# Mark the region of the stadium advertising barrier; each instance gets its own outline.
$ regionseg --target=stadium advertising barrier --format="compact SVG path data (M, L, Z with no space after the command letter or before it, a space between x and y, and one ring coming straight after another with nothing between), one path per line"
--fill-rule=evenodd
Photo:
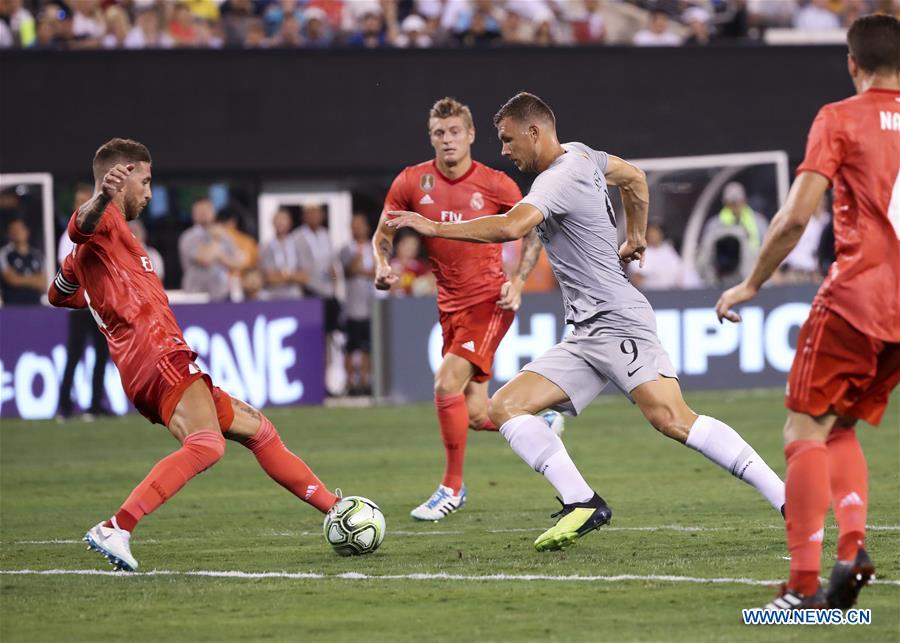
M270 302L246 302L239 304L174 305L172 309L184 331L186 342L198 353L197 364L224 390L258 407L295 404L320 404L324 398L324 337L322 304L317 300ZM27 419L44 419L53 417L58 407L60 383L66 364L67 311L43 307L4 307L0 312L0 417L19 417ZM73 393L75 408L88 408L90 400L90 383L94 360L93 348L89 347L76 369ZM122 388L118 371L111 362L107 366L104 381L107 407L118 415L127 412L131 407Z
M648 293L648 298L655 309L659 336L679 374L683 389L759 388L784 386L793 357L799 328L807 317L816 288L809 286L765 288L754 301L738 309L743 318L742 324L718 323L714 308L720 290L692 290ZM432 400L433 375L441 360L442 338L434 299L420 298L379 300L376 304L376 325L374 337L383 339L376 347L375 363L380 373L380 394L397 402ZM516 318L502 342L495 357L491 391L511 379L522 366L558 342L566 332L560 294L526 295ZM615 386L609 385L605 392L617 392Z

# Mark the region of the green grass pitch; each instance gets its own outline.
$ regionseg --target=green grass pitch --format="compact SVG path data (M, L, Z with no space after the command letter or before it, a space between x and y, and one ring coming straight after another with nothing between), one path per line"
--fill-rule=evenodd
M137 527L132 549L144 570L309 573L311 577L213 577L193 575L0 575L0 641L80 640L177 641L183 640L446 641L652 641L900 640L900 415L896 396L881 428L860 427L859 434L870 463L869 549L885 582L865 589L859 606L873 609L871 626L742 626L739 609L763 605L774 593L771 587L732 582L712 583L645 578L659 576L731 579L781 580L788 572L781 516L748 486L731 478L699 455L657 435L622 397L605 398L568 424L564 441L589 481L614 508L613 522L564 552L535 553L531 544L558 507L551 487L520 461L497 433L470 433L466 475L470 501L462 511L434 525L412 522L407 512L429 495L438 481L444 460L433 410L429 405L367 409L282 409L269 412L288 446L303 457L329 486L376 500L387 514L387 538L373 556L345 559L335 555L321 537L322 516L270 481L243 447L229 443L226 457ZM0 433L0 570L106 570L109 565L79 542L87 528L111 514L152 465L176 446L163 429L134 416L89 424L3 421ZM688 394L688 402L697 410L732 423L780 474L784 470L781 440L784 411L778 392ZM829 517L825 544L830 562L837 530ZM448 578L415 578L410 575L444 573ZM615 575L641 576L635 580L608 580Z

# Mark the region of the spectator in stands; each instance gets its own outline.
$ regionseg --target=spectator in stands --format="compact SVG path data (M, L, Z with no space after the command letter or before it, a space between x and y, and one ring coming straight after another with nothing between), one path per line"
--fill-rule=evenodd
M372 48L378 48L387 47L389 43L386 32L383 14L376 4L373 7L365 12L360 18L357 30L351 35L347 43L349 47Z
M330 47L333 43L334 35L329 23L327 15L325 11L317 7L310 7L304 11L303 15L302 38L304 46L308 48L325 48Z
M36 30L36 41L35 46L40 49L49 49L56 50L67 49L72 36L72 20L68 12L61 6L57 4L47 4L39 14Z
M688 45L705 45L709 44L710 40L709 21L710 17L707 11L699 7L694 6L687 9L683 15L683 20L688 27L690 32L683 44Z
M205 48L218 49L223 47L224 41L221 32L219 22L198 18L194 20L197 37L196 47Z
M807 4L796 11L794 18L794 25L796 29L804 31L812 31L835 30L840 28L840 21L839 17L828 9L828 0L810 0Z
M767 228L768 222L763 216L753 211L747 202L745 188L737 182L730 182L723 190L723 207L719 214L707 221L701 237L697 263L698 270L705 283L719 287L729 287L738 283L749 274Z
M346 278L346 301L344 309L346 322L347 343L345 353L345 368L348 380L348 394L353 395L371 395L371 332L370 328L371 306L375 294L373 282L375 275L374 255L371 243L371 227L365 214L355 213L351 221L351 229L352 241L342 249L340 256Z
M301 251L297 238L292 235L293 219L289 210L281 207L272 218L276 237L261 247L259 264L268 299L278 299L301 298L303 294L302 288L309 282L309 273L303 269L300 255Z
M416 14L410 14L402 22L400 28L400 32L394 45L401 48L430 48L434 42L428 32L428 26L426 21L423 17Z
M172 38L161 26L158 7L141 5L136 10L135 26L131 30L125 40L125 47L134 49L153 48L171 48L175 44Z
M36 36L36 22L31 12L24 7L24 0L9 0L5 6L0 5L0 16L1 30L7 27L12 40L7 40L9 47L29 48L35 44ZM1 35L0 40L4 40Z
M271 298L269 294L264 288L264 282L261 270L255 267L249 269L244 272L241 278L241 286L245 301L263 301Z
M602 44L606 39L606 24L602 12L602 0L583 0L580 7L573 16L571 23L573 38L576 44Z
M251 0L229 0L222 8L222 25L224 32L224 44L228 47L241 47L246 44L249 36L251 41L256 43L252 46L257 46L264 36L264 30L254 16L253 7ZM259 31L262 31L262 38L259 38ZM251 26L253 26L253 32L251 35Z
M38 305L48 285L43 256L40 250L30 245L30 231L24 220L15 217L9 222L6 232L9 243L0 249L0 281L3 304L8 305Z
M117 5L111 5L106 10L105 17L107 28L106 34L102 40L102 46L107 49L122 48L126 46L126 40L131 28L130 20L126 11L121 7Z
M464 47L480 47L493 45L500 40L501 34L500 25L502 21L502 12L494 4L493 0L475 0L470 8L460 13L456 23L453 27L453 35L457 42Z
M325 225L325 208L321 205L316 204L302 206L302 225L291 235L296 239L301 268L310 276L304 288L306 294L322 300L324 312L324 328L326 336L325 354L326 358L326 373L339 357L339 344L335 333L341 330L341 307L335 296L337 273L336 258L332 248L329 232Z
M531 22L523 13L520 8L513 6L507 8L501 24L501 39L503 44L508 45L526 45L533 43L534 33L534 27Z
M157 249L147 244L147 234L146 229L143 223L140 219L135 219L127 222L132 233L137 240L145 248L153 270L162 283L164 280L165 269L163 257Z
M272 38L265 40L263 23L255 20L248 31L247 38L252 42L254 47L263 46L263 41L268 46L286 48L290 48L299 47L303 45L300 22L293 13L286 13L281 21L277 31ZM245 47L248 46L245 40Z
M427 262L421 259L421 242L419 237L416 233L400 230L395 237L394 250L394 256L391 261L391 268L398 278L390 292L396 296L424 296L436 293L436 284L435 279Z
M635 34L633 41L634 46L678 46L682 44L682 40L680 36L670 30L670 21L669 14L665 11L659 8L654 8L650 13L648 26Z
M679 289L699 286L699 280L690 274L682 259L671 243L665 236L663 229L658 223L652 222L647 225L645 260L643 268L640 268L636 262L629 263L627 267L630 281L638 288L642 290L656 290Z
M295 18L297 24L301 23L303 19L303 10L300 8L298 0L281 0L277 2L270 3L263 14L266 36L271 38L277 35L280 31L283 22L286 16L291 15Z
M217 215L217 220L222 226L241 255L241 263L235 271L238 277L244 271L256 266L258 262L259 249L256 239L242 230L241 225L242 219L238 209L232 206L227 206Z
M550 10L545 8L541 11L534 12L533 23L535 26L535 30L532 43L537 46L553 46L557 44L558 40L555 28L557 22L554 15Z
M183 273L182 280L182 288L189 293L207 293L212 301L224 301L229 297L231 272L242 264L242 257L224 228L215 222L215 209L211 200L205 197L194 202L192 209L193 226L182 233L179 242L179 254Z
M106 26L103 13L98 0L71 0L70 5L72 9L72 26L75 44L80 48L96 48L100 46L102 38L106 32Z
M824 197L810 219L798 243L785 259L777 274L778 281L782 283L818 283L824 274L820 270L819 252L821 240L826 227L829 225L831 218L825 205Z
M168 32L172 37L176 46L183 47L192 47L196 46L198 39L198 35L193 15L189 7L182 2L177 2L172 9L171 19L168 24Z

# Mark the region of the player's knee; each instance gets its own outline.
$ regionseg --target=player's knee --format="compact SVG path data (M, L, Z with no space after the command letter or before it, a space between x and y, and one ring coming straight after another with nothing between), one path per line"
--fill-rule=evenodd
M183 446L195 454L197 458L205 468L211 467L223 457L225 452L225 437L218 431L213 431L205 430L192 433L187 436L183 442Z
M439 373L435 378L434 385L434 395L440 397L445 397L460 394L464 387L464 383L457 382L451 375L443 374Z
M533 412L527 409L525 401L520 399L517 395L506 393L501 389L491 398L491 402L488 409L488 414L492 422L499 428L510 419L519 415L529 414Z

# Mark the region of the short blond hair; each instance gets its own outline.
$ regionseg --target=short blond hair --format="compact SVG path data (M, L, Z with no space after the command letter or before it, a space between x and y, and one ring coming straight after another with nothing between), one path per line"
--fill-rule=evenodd
M430 120L435 118L442 119L453 117L461 117L467 129L474 129L474 125L472 115L468 106L451 97L445 97L434 103L429 113L429 117L428 130L430 135Z

